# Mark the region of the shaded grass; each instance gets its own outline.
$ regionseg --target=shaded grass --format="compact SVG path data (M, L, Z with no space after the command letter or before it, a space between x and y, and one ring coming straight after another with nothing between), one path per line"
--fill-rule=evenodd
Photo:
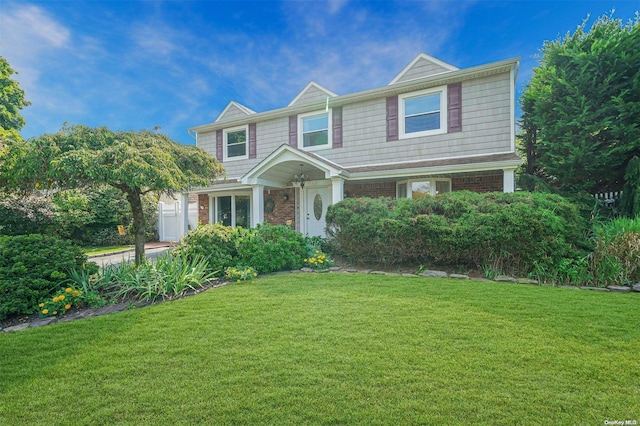
M637 294L596 293L555 288L449 280L337 274L293 274L264 277L251 284L234 284L185 299L122 313L0 336L0 424L436 424L603 424L605 420L640 418L640 322L637 313L640 300Z
M88 256L93 256L101 254L117 253L126 250L130 250L134 247L130 245L125 245L123 246L117 246L95 247L89 247L83 248L84 253Z

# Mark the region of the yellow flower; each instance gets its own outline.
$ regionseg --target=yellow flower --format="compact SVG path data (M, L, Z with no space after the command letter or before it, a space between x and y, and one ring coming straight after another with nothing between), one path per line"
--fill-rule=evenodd
M66 288L65 291L67 293L71 293L72 291L72 289L70 288Z
M42 312L43 315L49 314L47 313L49 312L48 309L43 309Z
M57 303L58 301L58 297L55 297L52 299L54 303Z
M57 315L57 311L55 311L54 310L53 315Z
M318 260L319 263L323 263L323 260L321 259Z
M42 307L44 306L44 303L41 303L37 306Z
M62 301L66 298L65 297L64 295L60 295L59 297L58 295L58 300L61 301Z
M70 304L66 304L65 307L66 310L68 310L72 307L71 306Z
M40 183L38 182L35 183L35 187L37 190L40 186Z
M74 290L76 291L73 291L73 296L77 296L76 297L80 295L80 292L78 290Z
M239 279L238 278L237 283L240 283L242 281Z
M256 273L254 273L253 276L256 277L259 275Z
M308 261L308 259L306 258L303 260L306 264Z

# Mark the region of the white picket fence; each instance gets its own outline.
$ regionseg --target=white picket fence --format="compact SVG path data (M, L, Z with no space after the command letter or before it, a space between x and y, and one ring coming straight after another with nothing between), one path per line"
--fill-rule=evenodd
M615 192L609 192L603 193L593 194L594 197L602 202L607 205L612 204L619 200L622 195L622 191L617 191Z
M183 234L183 219L181 203L179 201L173 204L167 204L160 202L158 206L158 228L159 240L165 242L179 242ZM197 203L190 203L188 206L188 229L196 229L198 218L198 207Z

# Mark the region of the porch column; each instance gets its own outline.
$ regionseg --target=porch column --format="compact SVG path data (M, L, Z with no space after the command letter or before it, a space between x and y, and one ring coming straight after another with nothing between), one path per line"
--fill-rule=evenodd
M512 169L503 169L503 192L506 193L511 193L515 191L515 169L511 168Z
M164 226L165 228L164 219L164 203L159 201L158 206L158 216L157 227L158 231L159 241L165 241L165 235Z
M344 199L344 180L340 178L331 178L332 186L332 204L336 204Z
M186 234L189 230L188 228L189 224L189 193L182 193L181 196L182 218L182 224L180 232L180 237Z
M251 215L251 227L255 227L256 225L264 222L264 185L252 185L252 192Z
M209 194L209 200L208 198L209 204L209 223L212 224L216 222L215 201L215 197L211 194Z

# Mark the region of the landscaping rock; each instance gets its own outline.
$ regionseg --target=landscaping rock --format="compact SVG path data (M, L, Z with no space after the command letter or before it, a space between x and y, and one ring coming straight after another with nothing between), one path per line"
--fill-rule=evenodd
M518 280L515 278L510 276L502 275L497 275L494 279L494 281L499 282L518 283Z
M355 273L359 272L358 270L353 268L348 268L350 269L346 269L346 272L351 273Z
M446 272L442 271L431 270L427 270L421 273L423 274L420 275L427 277L433 277L444 278L448 277L448 274Z
M25 323L17 325L8 327L3 329L3 331L7 332L16 331L22 330L28 328L30 325L30 323Z
M383 271L379 271L375 270L377 271L371 271L370 274L377 275L383 275L387 274Z
M48 317L50 318L44 318L35 320L31 322L30 327L38 327L50 324L51 323L56 322L57 319L53 317Z
M625 286L609 285L611 286L607 286L608 289L613 292L630 292L632 288Z
M517 282L520 284L524 284L539 285L539 282L536 280L531 279L527 278L517 278Z
M328 269L328 270L333 272L340 271L342 268L339 266L333 266Z
M450 273L449 278L458 279L462 279L466 280L470 279L468 275L460 274L451 274Z
M575 286L573 286L563 285L558 287L562 288L575 290L579 290L582 288Z
M640 292L640 283L639 283L632 285L632 290L635 292Z
M407 273L403 273L402 276L404 277L408 277L415 278L419 277L418 275L414 274Z
M596 287L589 287L583 286L578 288L585 290L599 291L603 292L607 292L610 290L606 288Z
M312 269L308 267L304 267L299 270L302 272L313 272L313 269Z
M124 311L128 309L128 304L126 303L118 303L120 304L108 305L103 307L95 310L94 315L100 315L112 313L117 312Z

